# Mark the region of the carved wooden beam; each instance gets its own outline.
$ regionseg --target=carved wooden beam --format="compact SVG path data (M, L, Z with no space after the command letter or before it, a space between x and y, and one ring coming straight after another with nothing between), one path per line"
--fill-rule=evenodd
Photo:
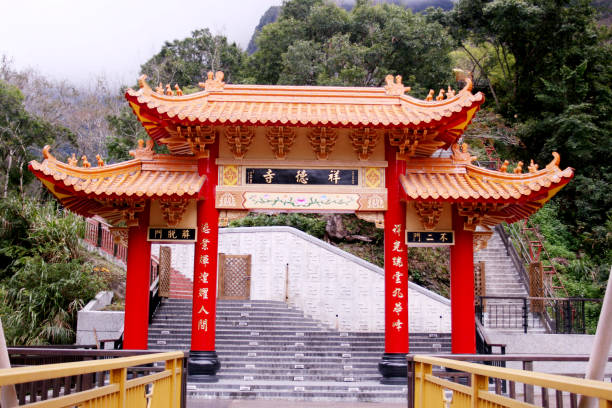
M212 126L187 126L185 127L176 127L176 133L178 138L184 138L189 145L193 154L198 158L208 158L210 153L207 149L207 146L214 143L216 134Z
M358 218L368 222L371 222L375 224L376 228L384 229L384 212L355 211L355 214Z
M313 149L316 155L317 159L322 160L326 160L328 156L332 151L335 145L337 138L337 133L334 129L320 127L311 129L308 133L308 138Z
M491 230L487 230L485 231L473 231L473 247L474 253L482 249L487 249L488 242L494 232Z
M388 132L389 141L390 145L398 148L397 159L400 160L406 160L416 156L429 156L437 149L444 145L444 142L434 140L437 135L436 130L422 129L405 129L393 129Z
M420 218L422 224L425 230L433 230L439 222L443 207L442 203L430 202L415 202L415 207L417 214Z
M296 137L295 129L288 127L284 127L271 127L267 129L266 136L268 140L276 159L285 159L287 154L289 153L290 149L293 144Z
M490 226L493 220L498 221L493 223L493 224L504 221L502 219L510 217L501 214L500 210L506 206L505 204L493 203L458 202L457 204L458 214L464 217L464 229L470 231L475 231L477 226L486 224L486 226ZM487 221L484 224L483 221Z
M353 131L349 134L352 144L355 150L358 155L360 160L364 161L369 159L369 157L372 153L378 141L379 137L379 133L374 129L366 128L358 129Z
M97 214L104 218L115 225L123 222L127 227L138 226L138 214L144 210L145 206L145 200L134 200L123 199L119 200L106 200L99 202L103 207L97 210Z
M235 159L242 159L246 153L251 143L254 136L254 128L245 126L230 126L225 128L225 134L227 142L230 147L230 149L233 154Z
M160 204L162 215L168 226L176 226L181 220L185 212L188 202L187 200L160 200Z
M129 245L128 244L128 228L124 227L109 227L110 231L112 236L113 236L113 242L116 244L121 244L125 246Z

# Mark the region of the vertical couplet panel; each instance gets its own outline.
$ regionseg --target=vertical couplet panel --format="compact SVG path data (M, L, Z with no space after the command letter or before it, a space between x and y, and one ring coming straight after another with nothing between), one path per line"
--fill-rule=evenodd
M464 229L464 218L458 214L457 207L453 204L452 213L452 221L455 238L455 243L450 252L451 274L450 284L451 288L451 329L452 333L451 348L453 354L471 354L476 353L475 322L474 287L473 239L473 232Z
M396 150L385 139L385 154L388 166L385 172L386 184L388 195L388 208L385 214L384 227L384 260L385 282L385 353L409 353L408 308L408 269L407 248L405 242L405 226L406 208L405 203L400 201L400 190L399 175L405 172L406 163L402 160L396 160Z
M149 303L150 277L151 244L147 239L147 232L149 224L149 210L150 204L147 200L144 210L138 216L138 226L128 228L128 243L126 289L124 333L124 349L137 349L146 350L148 346Z
M215 328L217 285L218 243L218 226L219 214L215 206L215 193L218 175L215 160L217 156L218 141L211 148L210 157L206 159L199 159L198 164L199 175L206 175L206 180L198 198L197 207L197 240L195 244L193 297L191 351L215 351Z

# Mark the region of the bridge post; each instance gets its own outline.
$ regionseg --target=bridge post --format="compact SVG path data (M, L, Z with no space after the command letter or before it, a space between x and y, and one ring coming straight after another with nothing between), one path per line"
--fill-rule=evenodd
M450 279L451 315L451 349L453 354L476 354L475 321L474 281L473 244L473 232L464 228L464 217L460 216L455 203L452 208L452 222L455 238L455 243L450 250L450 263L451 275Z
M218 146L218 140L210 149L210 154L208 158L199 158L198 163L198 170L200 175L206 175L206 180L200 191L197 203L197 229L194 256L194 279L193 290L191 350L188 362L188 372L191 379L203 382L217 382L216 373L221 366L215 349L217 281L218 239L218 228L219 214L216 208L215 195L217 180L217 166L215 162L217 156Z
M396 159L396 150L390 146L388 140L385 140L385 154L388 166L385 172L385 177L388 194L388 207L385 213L384 225L385 317L385 351L379 364L379 371L383 377L380 383L387 384L405 384L407 375L407 366L406 355L409 351L408 290L408 268L407 249L405 241L406 208L405 203L400 201L400 190L399 175L405 172L406 161Z

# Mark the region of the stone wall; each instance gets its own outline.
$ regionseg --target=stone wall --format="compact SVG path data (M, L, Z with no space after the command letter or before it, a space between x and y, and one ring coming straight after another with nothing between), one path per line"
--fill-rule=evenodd
M364 331L379 332L384 331L384 281L382 269L361 259L298 230L288 227L220 228L219 241L219 252L231 255L252 254L251 299L285 301L286 296L289 305L298 308L308 315L334 328L345 331ZM450 304L449 300L410 282L409 293L410 332L450 332ZM172 245L172 265L193 280L193 245ZM152 251L159 251L155 245Z
M124 311L102 311L103 308L111 303L113 295L109 290L105 292L99 292L94 299L89 302L83 309L78 312L76 342L77 345L91 345L96 344L96 335L98 340L104 340L115 339L119 337L123 331L124 319ZM112 343L107 343L104 348L112 348Z

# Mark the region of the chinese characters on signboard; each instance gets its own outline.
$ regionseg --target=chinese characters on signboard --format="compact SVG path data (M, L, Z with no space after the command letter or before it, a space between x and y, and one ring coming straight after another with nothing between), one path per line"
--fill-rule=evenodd
M196 251L196 257L197 264L194 271L196 280L194 283L198 288L195 294L196 298L193 303L194 310L197 310L196 315L196 330L203 332L209 332L209 311L207 307L210 309L209 304L211 300L215 301L213 293L209 285L210 267L212 254L210 253L211 235L211 229L208 223L205 223L200 226Z
M307 185L343 185L354 186L358 185L358 169L284 169L262 168L246 168L246 184L274 184Z
M195 228L166 228L148 227L148 241L181 242L195 242L196 238L196 232Z
M406 244L410 247L422 247L445 246L454 245L454 236L453 231L406 231Z

